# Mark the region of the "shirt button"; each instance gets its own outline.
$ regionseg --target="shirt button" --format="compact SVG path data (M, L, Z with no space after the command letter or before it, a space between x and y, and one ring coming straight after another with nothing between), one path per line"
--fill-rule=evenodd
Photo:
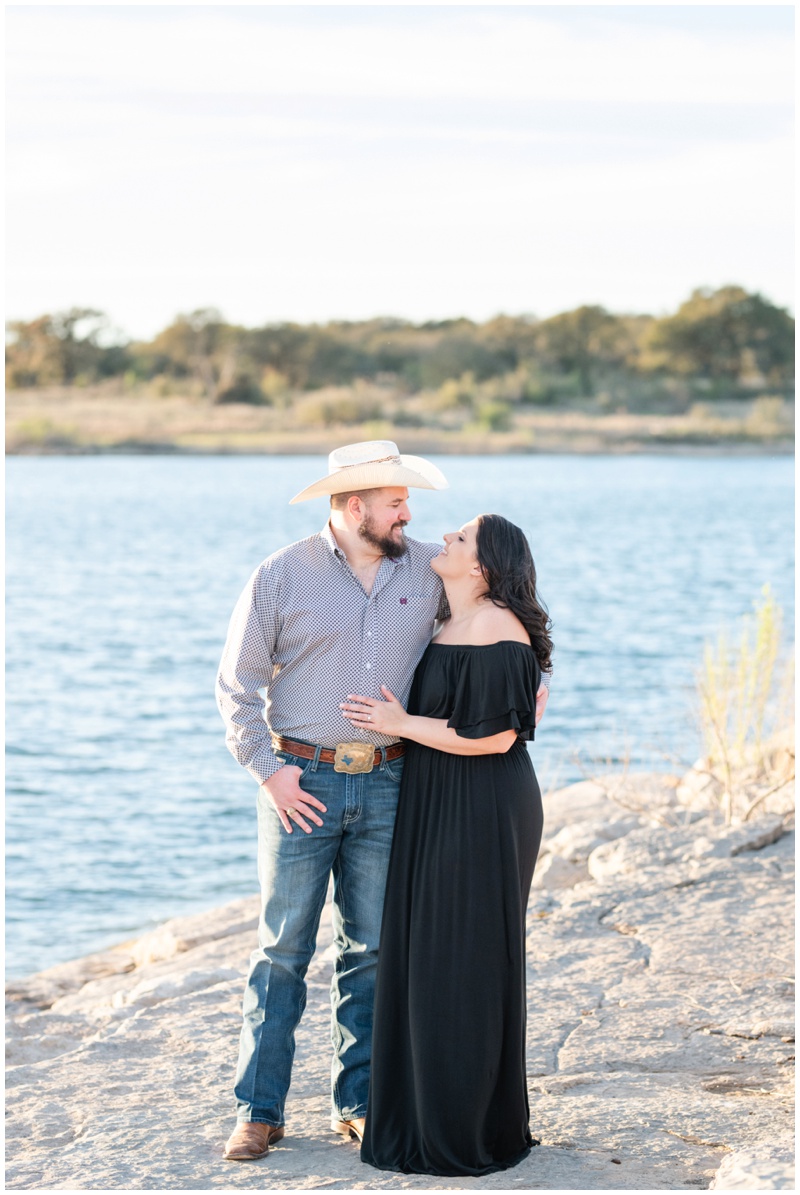
M367 633L369 637L372 637L373 632L369 631Z
M365 666L366 669L370 669L371 667L371 663L366 663Z

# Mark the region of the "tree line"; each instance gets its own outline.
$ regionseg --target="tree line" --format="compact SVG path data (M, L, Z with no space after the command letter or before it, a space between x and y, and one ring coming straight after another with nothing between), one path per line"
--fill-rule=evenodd
M794 320L787 310L735 285L719 289L697 288L672 316L616 315L598 305L586 305L546 319L501 315L480 324L464 318L419 323L393 318L305 325L288 322L248 328L227 323L216 309L202 309L178 317L150 341L110 341L108 320L99 310L77 308L27 321L11 321L7 327L6 384L11 388L89 384L120 377L129 385L157 382L188 383L212 402L279 403L298 393L365 380L414 392L475 385L503 377L506 393L522 402L545 403L571 398L590 398L615 378L679 378L703 383L705 393L727 395L765 387L786 391L794 381Z

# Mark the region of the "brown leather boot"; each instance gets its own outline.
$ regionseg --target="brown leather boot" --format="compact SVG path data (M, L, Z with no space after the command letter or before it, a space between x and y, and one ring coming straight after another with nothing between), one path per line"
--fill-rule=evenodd
M284 1137L284 1126L274 1126L258 1122L240 1122L228 1140L223 1155L223 1159L237 1161L254 1160L265 1156L269 1151L270 1146Z

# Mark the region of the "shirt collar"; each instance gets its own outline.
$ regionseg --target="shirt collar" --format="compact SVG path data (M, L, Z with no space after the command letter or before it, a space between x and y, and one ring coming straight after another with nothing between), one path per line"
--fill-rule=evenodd
M329 520L320 533L321 538L328 546L331 551L339 559L346 562L346 555L340 547L334 535ZM401 564L408 556L408 551L401 557L398 558L382 557L382 563L388 559L393 566Z
M320 533L321 538L328 546L331 551L340 559L346 559L345 555L339 546L332 531L329 520Z

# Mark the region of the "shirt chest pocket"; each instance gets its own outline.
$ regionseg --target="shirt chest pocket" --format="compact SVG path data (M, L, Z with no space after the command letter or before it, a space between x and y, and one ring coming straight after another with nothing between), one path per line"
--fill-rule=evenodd
M419 591L399 591L380 604L378 615L381 626L388 632L404 627L413 633L424 628L425 633L429 633L436 616L439 602L438 595Z
M388 604L390 608L394 608L401 612L407 611L424 609L429 605L433 604L434 599L432 595L421 592L410 592L405 594L393 595Z

